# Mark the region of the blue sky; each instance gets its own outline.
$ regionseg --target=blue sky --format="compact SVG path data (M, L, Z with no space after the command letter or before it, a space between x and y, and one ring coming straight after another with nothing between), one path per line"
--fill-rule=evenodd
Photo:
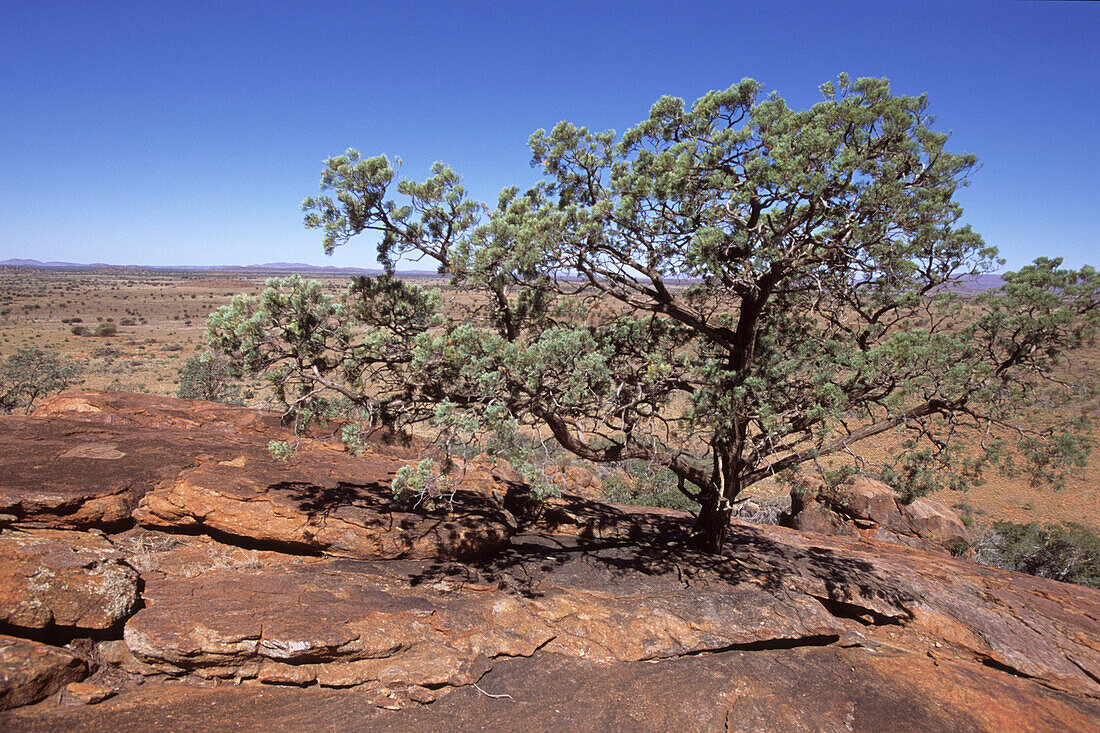
M444 160L462 174L474 197L494 202L499 188L536 181L525 143L531 132L565 119L594 128L624 130L641 120L662 93L691 99L752 76L801 109L819 100L818 85L840 73L890 78L895 93L929 94L938 129L952 132L951 151L976 153L984 166L960 195L968 220L1016 268L1039 256L1063 255L1068 265L1098 264L1100 197L1100 4L1046 2L692 2L553 3L19 2L7 1L0 32L0 257L155 265L247 264L278 261L373 267L375 243L361 238L325 258L317 232L303 229L298 203L316 191L322 160L351 146L366 154L401 156L405 176L422 179L433 161Z

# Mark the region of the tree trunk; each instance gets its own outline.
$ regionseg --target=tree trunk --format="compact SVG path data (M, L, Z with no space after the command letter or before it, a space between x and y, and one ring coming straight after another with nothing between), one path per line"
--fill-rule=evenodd
M692 529L689 541L689 547L701 552L716 554L721 552L729 525L732 513L732 508L728 501L723 500L720 492L716 489L709 492L702 502L699 514Z
M711 481L702 498L700 512L692 529L689 546L699 551L716 554L721 552L732 515L731 501L740 493L740 456L742 441L737 439L720 438L714 442L712 450L713 466ZM744 431L734 430L735 435L741 435Z

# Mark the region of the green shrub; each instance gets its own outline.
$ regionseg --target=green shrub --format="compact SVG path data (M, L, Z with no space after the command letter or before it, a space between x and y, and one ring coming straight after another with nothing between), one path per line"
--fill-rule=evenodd
M70 330L72 334L78 336L84 336L87 332L87 328L82 325L73 325Z
M18 350L7 358L0 366L0 412L10 412L18 408L29 414L38 398L62 391L79 380L80 367L69 358L33 347L26 347Z
M698 509L698 504L692 501L679 491L676 477L669 469L659 466L653 467L645 461L633 460L616 464L617 469L603 477L603 496L609 502L632 505L667 508L684 511L694 511Z
M1038 576L1100 589L1100 538L1081 525L1074 523L1066 523L1062 525L1017 524L1009 522L996 522L990 532L975 543L975 559L985 564Z
M275 459L286 462L295 455L296 450L295 445L285 441L281 441L271 440L268 445L268 451Z
M92 333L95 337L111 337L117 335L117 326L112 323L99 323Z
M219 402L239 402L240 386L236 383L229 358L208 352L194 355L187 359L179 371L179 385L176 396L183 399L195 399Z

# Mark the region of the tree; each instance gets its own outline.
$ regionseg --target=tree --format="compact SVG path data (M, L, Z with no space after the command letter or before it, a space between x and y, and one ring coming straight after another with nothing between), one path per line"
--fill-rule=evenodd
M80 373L79 366L66 357L34 347L24 347L7 357L0 367L0 412L11 412L22 406L24 414L29 414L38 398L59 392L78 381Z
M797 112L750 80L704 96L687 108L681 99L662 97L645 120L619 137L564 123L532 135L529 147L547 179L525 193L505 189L494 211L468 199L457 175L441 163L423 183L400 180L386 156L363 159L354 149L325 162L320 194L303 202L306 226L323 230L326 253L364 231L376 233L387 276L357 279L338 299L301 280L274 281L259 299L240 297L209 320L212 342L254 373L267 373L292 415L308 415L330 390L388 420L432 421L448 449L476 447L510 459L537 488L550 482L534 457L554 443L581 458L600 463L640 460L674 474L680 490L700 505L692 538L696 548L720 551L735 497L760 480L839 453L860 460L859 443L888 431L899 432L897 447L875 471L914 494L938 482L960 487L977 478L991 460L1006 468L1022 455L1038 475L1055 478L1087 453L1086 434L1075 427L1012 422L1049 387L1070 389L1051 377L1070 349L1092 338L1097 321L1100 279L1094 270L1063 271L1058 260L1044 260L1006 277L1001 290L966 296L961 286L997 267L996 251L961 221L954 194L976 167L975 157L947 152L945 135L932 131L926 97L893 96L886 80L846 78L822 86L823 102ZM481 300L466 313L444 317L439 294L393 277L398 260L426 258Z

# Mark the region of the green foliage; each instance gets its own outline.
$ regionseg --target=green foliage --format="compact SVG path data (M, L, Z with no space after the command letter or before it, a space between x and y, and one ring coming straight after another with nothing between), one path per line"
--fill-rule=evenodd
M620 136L563 123L530 136L532 160L546 178L527 192L506 188L493 210L468 199L456 173L437 163L424 183L400 180L386 156L363 158L354 150L326 161L319 195L303 202L306 227L322 229L327 252L363 232L374 232L388 276L357 279L337 298L296 277L272 281L259 299L240 295L207 323L211 343L249 374L264 374L294 421L317 419L326 407L324 394L339 394L379 423L434 424L443 455L469 457L483 450L508 461L541 491L553 491L548 443L586 460L613 464L635 460L671 473L687 499L701 505L695 531L699 548L719 549L734 500L747 486L831 454L857 455L860 441L894 430L898 447L876 465L863 456L862 470L886 476L909 498L942 484L965 489L988 467L1030 471L1036 480L1054 481L1081 462L1089 447L1080 425L1042 426L1025 409L1071 387L1049 378L1070 350L1092 339L1100 313L1100 277L1091 267L1069 272L1050 259L1006 276L1003 289L968 298L956 286L997 267L996 251L963 224L955 193L976 167L975 157L946 151L947 136L932 130L927 98L893 95L886 80L843 77L822 86L823 101L799 112L749 79L690 104L669 96L659 99L646 119ZM393 278L398 260L426 258L479 298L466 312L444 317L439 294Z
M996 522L992 531L975 545L975 559L986 564L1065 582L1100 588L1100 538L1081 525L1073 523L1061 525L1041 525L1037 523L1022 525L1009 522Z
M341 439L346 451L352 455L357 456L361 455L363 448L361 426L356 423L350 423L343 426L341 433Z
M87 327L80 325L73 325L70 330L72 334L78 336L84 336L87 332Z
M231 362L227 357L210 352L205 352L188 358L179 370L179 383L177 394L178 398L233 403L239 402L241 389L234 376Z
M34 347L25 347L8 356L0 366L0 412L11 412L21 408L26 415L32 411L35 401L41 397L57 393L78 382L81 371L80 367L69 358Z
M690 500L679 490L677 477L669 469L659 466L655 467L643 461L633 460L612 467L612 472L606 474L603 480L603 493L606 500L615 503L643 506L668 508L683 511L695 511L698 507L697 503Z
M296 445L286 441L281 441L271 440L268 445L267 448L272 457L283 462L289 461L296 453Z
M454 490L453 477L445 470L441 470L431 458L421 460L415 467L408 465L402 466L396 473L391 485L395 500L411 502L417 505L423 505L430 510L435 508L437 500L444 494Z
M97 325L93 331L91 332L93 336L100 337L111 337L117 335L117 327L114 323L105 322Z

